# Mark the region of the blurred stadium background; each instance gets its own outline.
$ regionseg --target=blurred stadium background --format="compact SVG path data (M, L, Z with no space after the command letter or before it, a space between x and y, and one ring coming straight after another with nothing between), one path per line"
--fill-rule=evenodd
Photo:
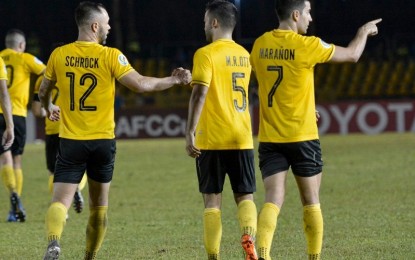
M327 42L339 45L347 45L362 24L372 19L383 18L378 36L370 39L364 54L358 64L326 64L317 66L315 74L316 98L321 115L320 126L321 133L341 133L360 132L371 134L389 131L396 132L415 131L415 31L412 27L415 23L415 1L407 0L316 0L312 2L313 21L308 33L318 36ZM103 0L110 13L112 27L107 44L123 51L140 74L160 77L169 75L172 68L179 66L191 69L193 52L198 48L206 44L203 28L204 0L152 1L130 0ZM46 63L52 47L56 42L70 42L76 39L77 31L73 16L74 9L80 1L53 0L2 0L0 4L0 47L4 48L3 38L9 28L19 28L27 34L27 51L36 55ZM191 89L184 87L176 87L166 91L153 94L137 95L122 87L118 88L116 105L117 113L117 136L121 138L154 137L173 137L182 136L185 124L187 104ZM240 8L240 20L234 35L235 40L243 45L250 51L254 39L263 33L276 27L277 21L274 11L274 1L266 0L234 0L235 4ZM43 138L42 120L32 120L28 123L34 130L29 133L29 139ZM251 102L255 126L257 108L255 91L251 92Z

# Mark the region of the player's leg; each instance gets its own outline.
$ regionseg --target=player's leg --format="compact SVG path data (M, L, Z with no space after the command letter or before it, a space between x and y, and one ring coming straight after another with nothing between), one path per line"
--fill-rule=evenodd
M44 259L57 259L60 253L59 241L65 225L68 209L70 208L74 194L85 170L86 170L86 158L88 158L89 152L83 141L79 141L66 139L63 142L61 139L58 153L54 175L54 186L52 198L52 202L46 213L45 223L48 243L48 247Z
M113 175L116 147L115 140L92 140L94 141L89 141L91 153L87 162L87 168L89 191L89 202L90 210L87 228L86 231L86 244L85 259L94 259L100 249L106 233L107 225L108 198L110 185Z
M15 127L15 139L13 144L11 148L13 159L13 167L15 176L16 186L16 191L19 197L21 197L23 188L23 182L22 159L22 154L23 156L26 140L26 118L21 116L13 116Z
M220 255L220 249L222 233L221 208L221 205L223 186L226 174L224 171L221 163L219 151L208 151L202 150L201 155L196 160L196 165L199 187L199 191L203 194L204 206L203 222L204 234L204 246L209 259L219 259Z
M13 116L15 138L10 150L6 151L2 150L4 148L0 148L0 152L2 153L2 175L3 181L8 189L10 193L10 199L11 209L8 216L8 221L13 222L17 221L24 222L26 218L26 214L19 194L21 193L22 189L23 179L23 175L21 169L21 158L20 158L23 153L25 143L26 135L26 129L25 118L20 116ZM0 129L3 129L4 121L3 117L0 121ZM14 159L17 159L16 163L15 164Z
M270 252L272 247L272 243L275 233L277 229L277 223L280 210L284 202L285 194L285 187L287 172L289 171L281 171L264 178L263 180L265 192L265 202L260 211L258 217L257 245L259 257L266 260L271 260Z
M59 145L59 134L46 134L45 137L45 150L46 164L48 171L48 189L51 195L52 193L53 195L53 184L56 161L57 155L58 155Z
M244 251L246 260L257 260L258 258L257 253L255 248L255 244L257 225L257 211L256 206L253 200L253 193L248 194L234 193L235 200L237 203L237 214L240 227L241 239L241 244Z
M16 192L16 184L14 172L13 167L13 160L10 149L9 151L4 151L1 155L2 166L1 170L3 183L6 188L9 192L11 194L12 192Z
M13 155L13 166L16 184L16 191L19 196L20 198L22 194L23 184L23 180L22 161L22 155L20 154L18 155Z
M3 146L0 146L1 162L1 170L2 180L4 185L9 192L10 196L13 192L16 192L16 186L15 177L13 169L13 160L10 147L8 150L4 150ZM3 116L0 116L0 135L2 136L4 131L6 127L6 124Z
M66 223L67 213L72 201L73 195L76 189L77 185L76 183L71 183L55 182L53 192L52 202L47 211L46 214L45 222L47 234L48 246L44 258L46 260L58 259L61 250L59 243L64 227Z
M84 188L87 182L87 174L85 173L82 178L81 182L80 182L76 191L74 195L73 202L73 206L74 210L78 213L81 213L84 207L84 201L82 193L82 191Z
M320 259L321 252L323 239L323 218L319 200L319 182L318 180L322 173L311 177L302 177L296 176L297 185L298 185L300 192L301 199L303 204L303 212L304 230L307 242L307 247L309 258L310 259L316 260Z
M322 174L322 165L320 144L318 140L302 142L298 148L299 154L296 158L302 158L293 163L292 167L299 191L303 207L303 213L304 231L307 243L307 250L309 259L317 260L320 259L323 239L323 218L320 206L319 193Z
M257 260L258 258L255 247L255 240L257 228L257 211L256 206L253 200L253 194L256 190L255 166L254 163L254 151L250 149L248 150L236 150L224 151L222 152L226 158L224 159L232 188L234 194L234 198L237 205L237 214L240 226L241 244L244 250L246 260Z
M86 231L86 237L87 235L86 244L85 259L95 259L96 256L104 240L107 228L107 224L108 198L110 183L101 183L90 179L88 180L89 192L89 204L90 210L87 228Z
M219 259L222 233L221 208L222 193L210 193L208 194L203 194L203 196L205 207L203 217L204 243L205 249L207 253L209 259Z
M280 210L284 202L285 194L286 178L289 167L289 164L286 157L281 150L281 146L279 144L267 143L260 143L258 151L259 153L259 164L262 176L265 192L265 202L259 213L258 220L257 244L259 259L270 260L271 258L270 253L275 232L277 228L277 222Z

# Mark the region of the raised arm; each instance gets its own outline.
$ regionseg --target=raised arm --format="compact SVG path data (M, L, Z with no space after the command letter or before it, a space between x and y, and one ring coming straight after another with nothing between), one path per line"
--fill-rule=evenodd
M134 70L121 78L119 80L120 83L135 92L140 93L159 91L167 89L177 84L184 85L191 83L191 75L190 71L181 68L177 68L172 72L171 76L162 78L150 77L145 76L141 75L136 71Z
M378 29L377 24L383 20L381 19L376 19L365 24L359 28L356 35L352 41L351 41L347 47L336 46L333 56L329 62L357 62L361 56L366 45L367 39L369 36L373 36L378 34Z

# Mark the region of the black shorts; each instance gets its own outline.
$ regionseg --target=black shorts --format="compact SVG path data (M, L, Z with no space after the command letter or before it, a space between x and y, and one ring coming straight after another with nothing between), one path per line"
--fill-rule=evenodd
M12 145L9 149L5 150L4 150L3 146L0 145L0 154L2 154L6 151L10 150L13 156L19 155L23 155L26 139L26 118L22 116L19 116L13 115L14 130L14 134L15 136L14 141ZM6 129L6 122L3 115L4 114L0 114L0 137L2 137L5 129Z
M248 150L202 150L200 156L196 160L196 165L199 184L199 191L202 193L222 193L226 175L228 174L233 192L236 193L252 193L256 191L256 185L254 159L254 151L250 149Z
M55 167L57 155L59 147L59 143L60 137L59 139L59 134L52 134L50 135L45 135L45 143L46 161L47 169L52 173L56 172L55 171Z
M263 179L279 172L286 171L291 167L294 174L303 177L310 177L319 174L322 170L323 163L320 145L320 140L313 140L309 141L288 143L265 143L261 142L259 145L259 165Z
M116 144L114 139L84 140L75 140L60 138L59 147L54 176L54 182L73 183L79 183L86 171L88 177L97 182L103 183L107 183L112 180L116 149Z

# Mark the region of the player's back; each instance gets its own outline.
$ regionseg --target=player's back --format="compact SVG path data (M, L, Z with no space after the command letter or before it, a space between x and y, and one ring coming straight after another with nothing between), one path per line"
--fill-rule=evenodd
M334 49L333 45L326 44L316 37L303 36L289 30L274 30L263 35L255 41L251 54L251 62L258 80L260 104L260 125L259 140L265 142L293 142L316 139L318 138L318 134L315 117L314 82L314 68L317 63L325 62L330 59Z
M114 127L115 129L114 117L115 79L121 77L131 70L132 68L125 57L119 50L103 46L99 44L90 42L77 42L72 43L56 48L50 58L45 76L49 79L57 81L62 117L62 121L60 129L60 136L65 138L81 140L94 139L110 139L114 138Z
M209 72L202 69L195 69L193 77L195 82L209 87L204 107L196 131L196 144L202 149L253 149L251 122L249 110L248 89L251 70L251 66L249 62L249 53L241 46L230 40L220 39L198 50L195 55L195 62L200 62L205 65L210 67Z
M31 54L27 53L18 52L12 49L7 48L1 51L0 55L3 59L6 65L8 77L8 83L7 83L11 101L12 101L12 105L13 115L24 116L24 118L27 114L27 105L29 100L30 82L30 77L31 73L38 75L42 73L46 66L41 61Z

